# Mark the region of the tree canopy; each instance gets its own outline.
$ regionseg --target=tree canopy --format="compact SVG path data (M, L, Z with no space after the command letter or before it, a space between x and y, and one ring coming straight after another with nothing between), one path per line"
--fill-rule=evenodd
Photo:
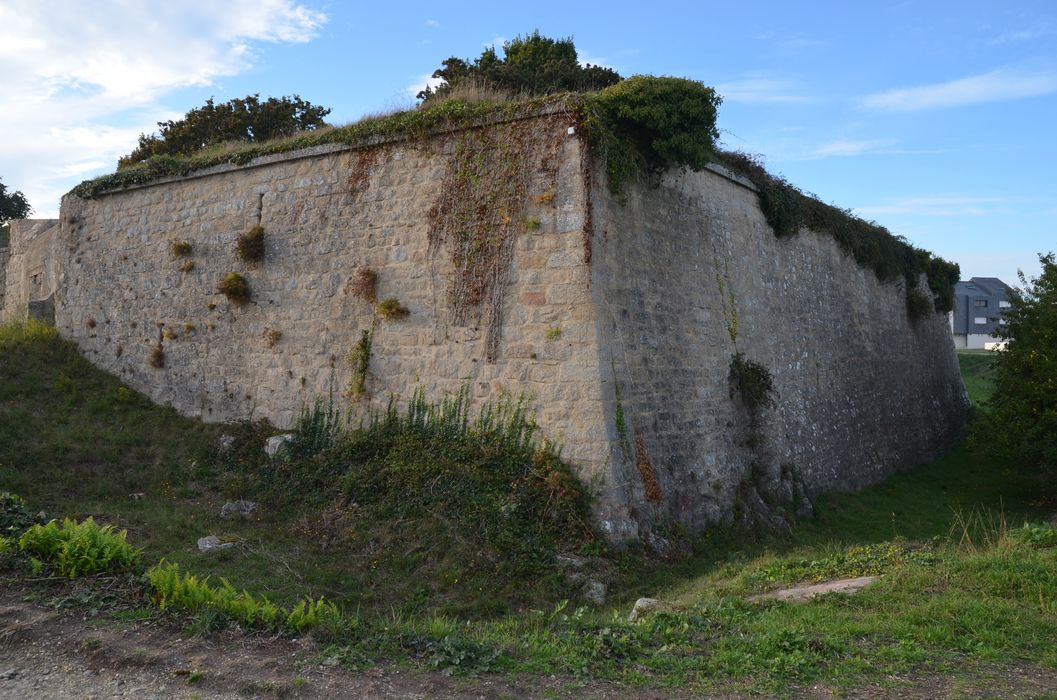
M118 160L120 169L158 155L185 155L214 144L232 141L262 142L327 125L323 118L332 110L303 101L298 95L279 98L270 97L262 101L258 93L244 98L237 98L218 104L210 97L203 106L188 111L183 119L158 122L159 134L140 135L138 147L130 154Z
M19 219L26 218L32 211L31 207L21 191L14 191L8 194L7 187L0 180L0 224L4 224L13 219Z
M494 47L488 47L477 59L461 59L453 56L443 61L442 66L431 76L445 81L435 88L427 87L416 96L426 101L448 96L459 87L466 85L489 88L521 95L539 95L560 92L582 92L598 90L619 82L622 78L614 69L589 64L581 65L572 38L556 40L541 36L537 30L525 37L518 37L503 44L503 58L499 57Z
M1004 313L1005 325L1000 327L998 335L1007 341L1006 348L996 355L994 375L995 392L987 403L990 412L976 436L979 444L1023 466L1053 470L1057 468L1057 261L1053 253L1039 256L1043 271L1038 277L1028 280L1021 273L1022 290L1016 290L1010 297L1011 308Z

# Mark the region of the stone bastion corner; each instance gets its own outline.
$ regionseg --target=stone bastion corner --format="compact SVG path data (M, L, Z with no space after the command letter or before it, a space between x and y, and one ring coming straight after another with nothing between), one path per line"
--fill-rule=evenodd
M911 320L902 283L881 282L842 251L833 238L810 230L778 239L761 213L752 184L722 168L672 171L650 183L630 183L619 196L610 193L570 114L552 112L413 139L391 139L358 146L336 145L276 155L84 198L66 195L58 223L17 223L9 247L0 247L3 318L24 317L31 304L50 300L55 325L89 360L155 400L211 422L264 417L280 427L292 426L302 406L329 395L359 412L421 388L432 401L465 389L477 404L507 393L527 395L541 428L596 493L596 518L611 540L655 539L674 526L697 534L718 523L783 525L793 511L807 512L819 492L860 487L939 456L958 440L968 407L948 328L941 314ZM767 401L749 406L736 390L734 367L762 368L771 386ZM240 241L257 228L264 236L261 256L240 255ZM234 274L245 284L245 295L232 294L223 281Z

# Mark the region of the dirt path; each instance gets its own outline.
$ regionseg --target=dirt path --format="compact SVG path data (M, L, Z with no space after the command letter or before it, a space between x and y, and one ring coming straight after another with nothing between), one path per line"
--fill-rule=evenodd
M159 621L120 622L105 614L92 617L82 606L61 610L25 601L25 591L0 586L0 698L67 699L135 698L144 700L178 698L376 698L409 699L444 698L495 700L506 698L576 698L656 700L691 697L687 692L640 690L606 682L579 683L573 679L550 676L518 677L487 675L477 678L450 678L438 673L379 667L357 672L320 663L319 650L311 642L227 631L206 639L186 636ZM980 697L1022 698L1057 697L1057 671L1016 665L966 678L951 676L922 676L889 679L889 683L836 692L826 686L792 689L781 697L820 698L923 698ZM719 692L708 697L740 697L744 696Z
M479 678L450 678L439 673L408 671L395 668L374 668L359 672L320 664L319 651L311 642L228 631L209 638L185 637L164 623L150 621L128 622L114 620L105 615L90 618L82 610L60 611L23 601L24 592L0 587L0 698L136 698L140 699L197 698L460 698L487 699L535 697L666 698L667 694L636 691L602 683L586 689L573 681L550 677L523 679L492 675Z

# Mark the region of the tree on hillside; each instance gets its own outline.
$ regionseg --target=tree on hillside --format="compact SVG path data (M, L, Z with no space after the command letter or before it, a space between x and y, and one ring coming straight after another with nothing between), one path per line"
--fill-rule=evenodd
M26 218L32 211L32 209L21 191L7 192L7 187L0 180L0 224L4 224L13 219L19 219Z
M451 57L442 62L442 67L431 76L445 81L435 88L427 87L416 96L426 101L447 96L458 87L465 85L488 88L516 94L538 95L566 91L581 92L598 90L619 82L622 78L616 71L600 66L580 64L572 38L556 40L541 36L538 30L523 38L519 36L503 45L504 57L500 58L493 47L486 48L480 56L472 61Z
M990 413L976 437L978 444L1021 465L1052 470L1057 468L1057 263L1054 253L1039 256L1043 272L1037 277L1028 281L1021 272L1022 289L1015 291L1010 299L1011 307L1005 313L1006 325L999 330L999 335L1008 342L1005 350L998 353L995 362L994 379L995 391L988 403Z
M290 97L260 99L259 93L217 104L210 97L202 107L189 110L183 119L159 122L160 134L140 135L139 144L133 152L119 160L119 168L130 166L156 155L186 155L210 145L230 141L260 142L327 125L323 119L332 110L303 101L298 95Z

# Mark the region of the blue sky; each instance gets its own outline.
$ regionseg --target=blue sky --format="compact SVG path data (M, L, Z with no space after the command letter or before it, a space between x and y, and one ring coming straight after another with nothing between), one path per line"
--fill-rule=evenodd
M609 65L624 75L643 73L696 78L725 95L718 119L725 146L761 155L770 169L821 198L875 220L914 243L960 263L964 276L996 276L1015 283L1017 269L1038 273L1036 253L1057 249L1057 135L1057 4L1053 0L993 2L696 2L522 3L348 3L311 0L139 1L0 0L0 177L8 187L24 191L39 215L54 216L60 195L82 179L113 170L117 157L133 149L138 133L153 131L156 121L178 117L211 96L221 101L255 92L275 96L293 94L333 109L330 121L342 124L369 113L415 104L412 96L446 56L476 57L484 47L536 29L551 37L574 37L582 61Z

